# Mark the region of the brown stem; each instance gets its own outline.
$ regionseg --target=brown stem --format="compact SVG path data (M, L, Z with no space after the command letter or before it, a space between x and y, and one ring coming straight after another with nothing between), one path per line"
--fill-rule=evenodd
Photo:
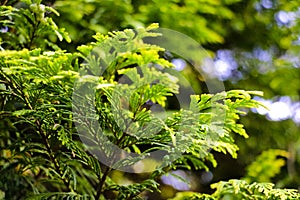
M46 133L42 130L40 121L37 120L36 123L38 127L38 131L40 134L42 138L44 144L46 148L48 153L51 160L54 165L56 172L60 175L62 180L64 184L68 189L69 191L73 191L73 190L70 185L70 181L65 178L63 178L63 173L60 168L60 166L57 160L53 154L53 152L51 146L48 141Z
M99 199L102 192L102 188L103 188L105 182L108 175L111 170L111 169L110 167L106 167L106 169L97 187L97 190L96 188L97 193L95 197L96 200L97 200Z

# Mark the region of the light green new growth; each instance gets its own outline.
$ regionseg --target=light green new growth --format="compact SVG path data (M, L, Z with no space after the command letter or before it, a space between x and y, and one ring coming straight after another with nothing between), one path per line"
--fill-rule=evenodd
M55 25L51 18L45 15L46 11L59 14L52 8L43 5L38 1L27 1L24 8L14 8L7 6L1 6L2 25L14 28L14 31L9 31L2 36L0 56L0 126L1 132L0 152L1 156L0 163L0 196L13 199L103 199L107 198L120 199L142 199L141 192L158 190L160 176L178 167L190 170L209 169L208 163L217 166L212 150L237 157L238 146L234 143L233 134L248 137L242 124L238 122L241 114L246 114L240 109L259 107L259 103L251 98L255 95L260 95L259 92L236 90L211 94L192 95L188 109L173 110L169 112L167 98L179 92L178 79L163 69L173 68L172 63L160 56L165 50L161 47L144 43L145 37L160 37L152 31L158 28L157 24L135 30L127 29L123 31L112 32L106 35L96 34L94 43L80 46L76 53L68 53L55 45L56 39L70 41L66 32ZM145 158L152 152L160 150L169 154L160 161L155 162L156 166L154 170L144 176L144 180L125 186L117 183L110 176L114 169L110 166L105 166L91 152L102 150L108 155L114 154L108 144L102 141L108 141L126 152L136 153L137 157L128 157L115 163L115 167L129 167ZM271 199L299 197L294 190L274 189L272 184L255 183L251 184L238 180L232 180L228 182L222 182L212 185L218 190L212 195L193 194L183 198L178 194L177 199L216 199L220 197L259 199L267 198ZM146 106L149 101L167 110L168 114L164 120ZM83 142L76 124L86 129L85 142ZM75 116L73 110L84 113L91 110L90 115L79 117ZM75 104L74 99L91 104ZM96 122L101 129L94 129L92 122ZM93 94L87 94L83 91L93 91Z

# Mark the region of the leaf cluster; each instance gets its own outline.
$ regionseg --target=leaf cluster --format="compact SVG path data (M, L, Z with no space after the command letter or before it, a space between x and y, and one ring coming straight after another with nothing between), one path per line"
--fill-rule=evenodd
M105 35L99 33L94 36L95 42L78 47L78 52L68 53L58 48L54 43L53 35L59 39L70 40L64 30L57 27L46 12L57 12L38 1L27 1L19 8L7 6L1 7L1 23L8 28L3 37L0 55L0 155L0 194L6 198L13 199L141 199L144 192L158 191L159 177L171 170L179 168L208 170L209 162L214 166L218 165L213 156L213 151L230 154L235 159L238 149L233 138L234 133L248 138L242 124L239 123L240 116L245 113L242 109L253 108L261 105L251 97L262 93L254 91L235 90L213 94L191 95L188 109L168 110L168 97L179 93L178 79L169 73L173 66L169 61L161 56L166 49L144 42L145 38L161 36L153 31L159 27L155 23L146 28L111 32ZM143 180L126 186L118 183L109 176L116 169L134 171L137 164L148 167L147 163L153 163L153 167L149 169L143 168L148 172ZM244 195L246 188L257 188L240 181L215 184L220 196L238 187L238 195ZM279 194L288 194L289 190L278 190ZM156 159L150 156L158 152L161 156ZM267 189L275 194L271 186L267 184Z
M270 183L260 183L254 182L250 184L245 181L233 179L226 182L224 181L219 182L212 185L212 188L217 189L212 195L202 194L190 192L186 192L178 193L174 200L185 200L183 199L203 200L232 199L244 199L259 200L268 199L281 200L300 199L300 196L297 190L293 189L280 189L274 188L274 184Z
M0 46L2 50L9 49L20 50L24 48L31 49L40 48L44 49L48 48L57 50L60 48L55 44L58 38L60 42L65 39L68 43L71 41L69 37L67 32L65 32L64 28L58 28L52 18L48 16L51 12L59 16L59 14L56 10L51 7L41 4L41 0L27 0L29 1L20 2L19 7L5 6L0 6L0 21L1 33Z

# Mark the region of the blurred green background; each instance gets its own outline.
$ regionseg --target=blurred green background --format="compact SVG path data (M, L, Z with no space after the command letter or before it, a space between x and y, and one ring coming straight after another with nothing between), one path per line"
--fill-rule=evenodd
M279 187L300 188L300 101L299 97L300 93L300 1L280 0L121 0L54 0L50 1L41 1L46 5L51 6L59 12L60 16L48 13L60 27L64 27L69 34L72 41L70 43L57 41L55 37L50 39L60 47L70 52L76 51L76 46L93 41L92 36L97 32L106 33L110 31L146 26L152 23L159 23L160 27L178 31L189 36L201 44L212 57L215 64L204 69L224 83L226 90L234 89L259 90L264 92L264 98L256 98L263 102L270 109L249 110L247 115L242 117L241 122L245 127L250 137L246 139L236 136L236 141L240 149L238 159L233 159L229 156L215 153L219 165L209 172L202 171L188 172L178 170L174 173L192 181L190 186L168 176L161 179L161 186L162 194L155 194L150 198L165 199L174 195L177 190L191 190L203 192L211 192L209 185L214 182L236 178L244 178L251 181L271 181ZM192 65L180 58L172 55L168 58L176 65L178 69L190 82L198 93L206 92L201 74L196 74ZM126 174L116 171L111 177L123 184L134 182L144 177L140 174ZM4 4L19 7L25 6L22 1L0 1ZM5 32L5 27L1 27L1 32Z

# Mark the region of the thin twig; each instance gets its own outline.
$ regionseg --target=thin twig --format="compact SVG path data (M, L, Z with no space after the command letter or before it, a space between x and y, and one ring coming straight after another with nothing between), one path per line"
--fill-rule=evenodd
M46 148L48 153L51 160L54 165L56 172L60 175L62 180L64 184L68 189L68 190L73 191L73 190L70 185L70 181L64 178L63 177L63 173L60 168L60 166L57 160L53 154L53 152L51 146L48 141L46 133L42 130L40 120L39 122L37 119L36 124L38 127L38 131L40 134L42 138L44 144Z
M97 192L96 196L95 197L96 200L97 200L99 199L101 194L102 194L102 189L106 180L106 179L108 175L111 170L111 168L107 166L105 171L101 178L101 180L100 180L96 190Z

